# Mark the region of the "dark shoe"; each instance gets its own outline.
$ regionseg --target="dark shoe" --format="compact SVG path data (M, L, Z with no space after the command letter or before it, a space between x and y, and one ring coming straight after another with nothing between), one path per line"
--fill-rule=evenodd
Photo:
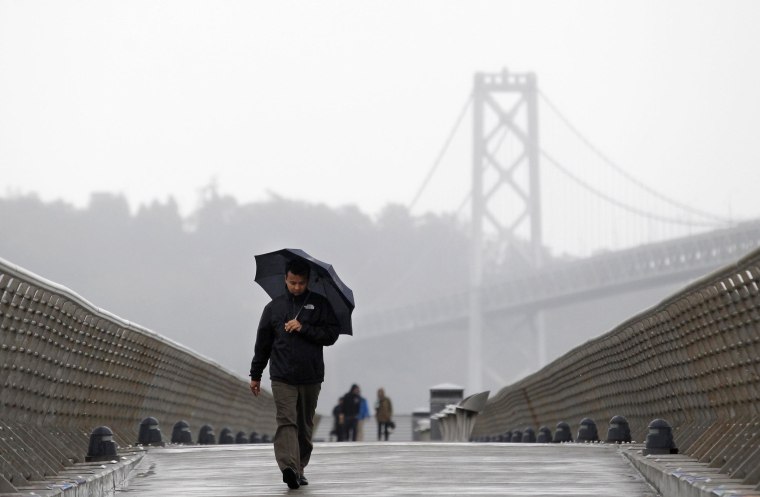
M287 484L290 489L297 489L300 487L299 480L299 476L297 472L292 468L286 468L282 470L283 476L283 482Z
M300 476L299 474L299 483L301 486L308 485L308 479L304 476L306 475L301 474Z

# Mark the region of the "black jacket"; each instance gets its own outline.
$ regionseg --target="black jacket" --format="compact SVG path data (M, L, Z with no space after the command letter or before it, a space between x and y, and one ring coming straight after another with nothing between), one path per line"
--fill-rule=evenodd
M361 408L361 399L360 395L355 394L350 391L343 396L342 411L345 417L349 419L358 418Z
M327 299L316 293L308 291L297 297L288 292L274 299L264 308L258 328L253 358L251 364L250 375L253 380L260 380L264 369L269 361L271 379L295 385L320 383L324 381L323 347L335 344L339 334L339 326L333 310ZM297 315L302 327L300 332L286 333L284 327L286 322Z

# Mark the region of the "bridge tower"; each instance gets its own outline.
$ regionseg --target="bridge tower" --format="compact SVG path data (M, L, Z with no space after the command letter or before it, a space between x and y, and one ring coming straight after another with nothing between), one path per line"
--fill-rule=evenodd
M502 257L519 260L535 269L542 265L542 236L540 198L537 93L536 77L533 73L512 74L505 69L500 73L475 73L473 86L472 217L469 319L468 388L474 393L482 390L483 374L482 365L484 313L482 295L484 288L484 254L486 250L498 259ZM545 364L545 340L541 314L537 312L528 317L537 340L536 347L539 365Z

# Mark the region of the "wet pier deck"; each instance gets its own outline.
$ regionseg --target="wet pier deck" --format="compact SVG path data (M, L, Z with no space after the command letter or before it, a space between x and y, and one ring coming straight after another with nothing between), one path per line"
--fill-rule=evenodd
M275 463L272 445L240 445L151 448L131 474L126 485L115 493L124 497L164 497L168 496L201 497L234 497L291 495L354 496L448 495L453 496L579 496L632 497L657 495L615 446L591 445L396 443L373 443L320 443L315 445L311 463L306 471L310 484L294 491L287 488Z

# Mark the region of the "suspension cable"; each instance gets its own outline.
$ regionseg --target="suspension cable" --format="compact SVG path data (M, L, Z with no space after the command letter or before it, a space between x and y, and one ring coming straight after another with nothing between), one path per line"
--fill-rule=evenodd
M663 194L653 189L626 171L614 162L589 140L561 113L557 107L544 93L539 90L539 96L576 137L582 141L585 145L605 163L610 167L629 181L655 197L671 205L684 210L692 214L715 221L720 222L722 226L733 224L732 220L703 211L670 198Z
M574 174L546 152L546 151L540 148L540 153L548 162L574 182L591 193L604 200L622 209L634 214L653 220L673 224L696 227L709 227L713 228L724 227L725 225L712 222L692 222L681 219L654 214L625 203L595 188Z
M434 162L412 200L407 207L408 211L411 211L419 199L429 183L433 175L439 166L463 120L473 100L472 92L470 93L458 117Z

